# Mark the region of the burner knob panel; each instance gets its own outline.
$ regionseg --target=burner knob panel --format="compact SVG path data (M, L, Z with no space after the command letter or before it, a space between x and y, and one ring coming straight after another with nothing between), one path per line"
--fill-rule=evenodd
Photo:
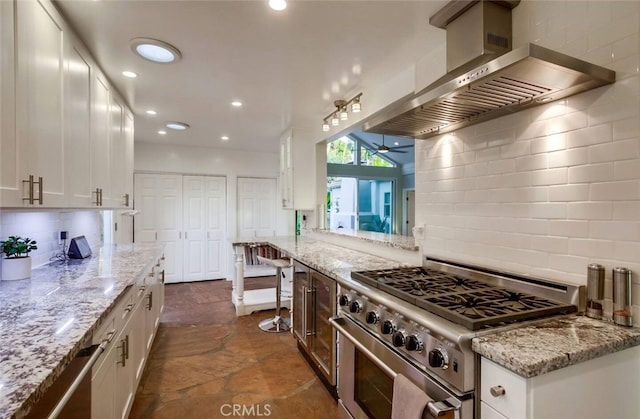
M350 306L349 309L351 313L360 313L363 311L364 307L363 303L361 301L357 300L355 301L353 301Z
M424 349L424 345L422 341L417 335L413 334L407 337L405 343L405 348L409 351L413 351L420 352Z
M366 315L366 323L369 324L375 324L379 322L380 318L377 312L373 311L369 311Z
M448 369L449 364L449 358L447 353L444 348L437 348L430 351L428 355L429 365L434 368Z
M381 330L382 334L388 335L393 333L396 329L396 327L395 323L391 320L386 320L382 322L381 326Z
M394 347L401 347L405 345L406 338L406 334L402 331L397 331L393 333L392 339L392 343Z
M342 294L339 298L339 305L342 306L346 306L350 304L351 300L350 296L346 294Z

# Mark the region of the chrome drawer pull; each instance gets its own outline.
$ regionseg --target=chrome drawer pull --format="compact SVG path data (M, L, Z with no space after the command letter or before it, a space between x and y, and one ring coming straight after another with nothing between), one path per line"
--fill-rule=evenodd
M490 392L493 397L499 397L505 395L506 393L505 389L500 385L498 385L490 388Z

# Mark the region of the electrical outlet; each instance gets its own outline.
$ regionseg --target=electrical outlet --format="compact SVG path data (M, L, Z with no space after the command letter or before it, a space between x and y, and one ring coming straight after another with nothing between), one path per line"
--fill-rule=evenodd
M60 231L59 233L58 240L58 244L62 244L64 240L66 240L68 236L68 231Z

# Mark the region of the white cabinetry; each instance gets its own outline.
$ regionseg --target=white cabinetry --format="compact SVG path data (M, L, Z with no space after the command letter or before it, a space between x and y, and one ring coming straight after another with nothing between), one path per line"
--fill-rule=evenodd
M637 396L637 390L640 386L640 375L634 372L640 370L640 347L634 347L534 377L524 378L484 358L481 362L481 407L482 419L535 419L558 418L609 418L631 419L640 417L640 400Z
M14 3L10 1L0 1L0 128L0 205L6 202L12 205L22 205L20 195L22 190L18 170L19 149L15 129L15 74L14 21Z
M282 208L289 209L295 209L312 210L315 206L314 198L315 198L315 143L306 138L302 130L290 130L285 131L281 136L280 141L280 169L279 173L280 179L280 201Z
M166 281L170 283L224 278L226 270L224 265L226 221L225 214L226 200L226 177L192 176L136 173L135 178L135 208L141 212L135 219L134 242L161 242L165 245L166 265Z
M24 202L28 205L45 205L51 207L67 207L64 148L63 118L64 58L63 54L65 35L63 31L62 19L52 7L36 1L20 1L15 3L16 11L17 64L16 79L16 118L17 136L19 147L19 172L21 181L31 180L25 186ZM23 205L17 202L7 202L8 205Z
M129 414L142 373L158 326L164 298L163 265L164 258L161 257L143 279L132 287L121 297L113 310L94 335L94 343L99 343L106 339L110 341L100 361L94 366L92 378L92 396L91 419L102 419L126 418ZM153 305L149 305L151 293L153 297Z
M0 1L0 39L2 54L0 61L0 207L85 208L95 206L121 207L126 206L126 193L132 191L133 119L127 120L127 110L80 41L48 0ZM110 176L115 176L114 187L110 188ZM116 142L113 148L110 141ZM111 167L113 161L117 166Z
M65 169L70 173L68 177L69 207L91 207L91 179L88 175L91 171L91 160L86 157L91 155L91 88L93 71L88 54L80 44L74 41L70 41L65 44L65 74L66 96L64 110L66 161Z

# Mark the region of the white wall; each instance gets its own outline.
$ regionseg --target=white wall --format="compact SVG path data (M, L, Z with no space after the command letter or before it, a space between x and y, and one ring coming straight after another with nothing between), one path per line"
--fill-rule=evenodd
M586 285L587 264L594 262L607 267L607 296L611 298L611 268L624 265L634 271L633 284L634 320L640 323L640 2L523 1L513 11L514 47L531 42L616 70L618 80L615 84L522 112L461 130L454 134L416 142L416 225L427 225L423 249L426 254ZM611 312L610 300L605 308Z

